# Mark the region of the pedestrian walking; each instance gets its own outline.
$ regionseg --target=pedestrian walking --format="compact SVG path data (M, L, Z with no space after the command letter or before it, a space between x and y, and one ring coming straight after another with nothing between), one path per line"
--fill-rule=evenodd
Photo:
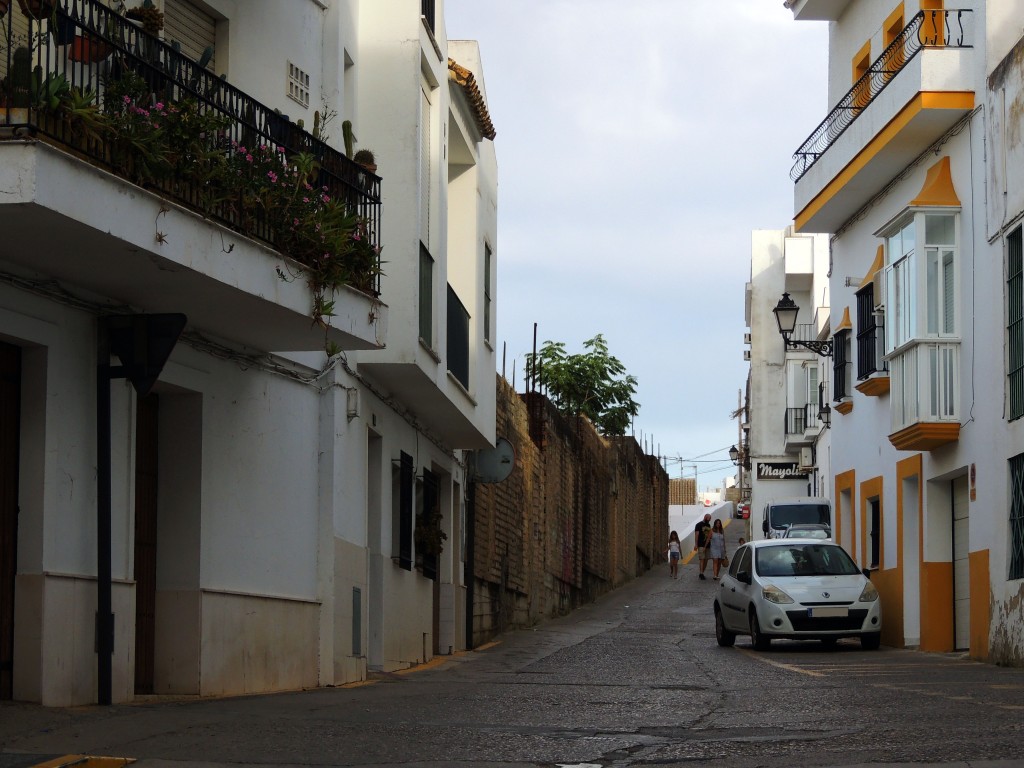
M681 555L681 543L678 535L676 531L672 530L670 534L668 545L668 549L670 572L670 577L674 579L678 577L678 566Z
M711 559L713 568L713 579L718 581L723 560L726 556L726 552L724 528L721 520L715 520L708 538L708 557Z
M706 580L704 573L707 563L707 546L711 530L711 514L707 513L695 526L694 539L694 551L698 553L699 563L699 571L698 578L701 580Z

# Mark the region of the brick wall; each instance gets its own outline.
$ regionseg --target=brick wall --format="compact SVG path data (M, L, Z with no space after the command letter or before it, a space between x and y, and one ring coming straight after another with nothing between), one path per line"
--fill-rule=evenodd
M497 379L497 434L509 440L516 449L516 465L508 479L496 484L475 483L471 485L472 535L473 645L477 645L509 628L529 626L543 619L566 613L646 571L655 563L664 561L668 507L668 477L655 457L645 455L633 437L603 438L586 419L564 420L545 397L536 393L518 395L500 375Z

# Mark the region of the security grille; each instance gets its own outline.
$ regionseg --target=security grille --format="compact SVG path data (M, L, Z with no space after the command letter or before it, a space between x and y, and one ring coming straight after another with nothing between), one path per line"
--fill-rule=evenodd
M1009 419L1013 420L1024 416L1024 257L1022 257L1022 228L1018 227L1008 238L1008 279L1007 283L1008 307L1008 367Z
M1009 576L1011 580L1024 578L1024 453L1010 459L1009 464L1010 494L1010 547L1011 545Z

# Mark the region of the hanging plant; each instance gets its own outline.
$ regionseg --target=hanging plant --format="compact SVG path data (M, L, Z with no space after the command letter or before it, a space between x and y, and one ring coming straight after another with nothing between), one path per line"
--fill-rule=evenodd
M443 542L448 539L441 527L443 517L439 507L435 506L434 508L416 516L416 525L414 531L414 540L417 554L439 557L443 550Z
M55 8L55 3L51 0L18 0L19 6L23 14L29 18L38 21L49 18L53 15Z

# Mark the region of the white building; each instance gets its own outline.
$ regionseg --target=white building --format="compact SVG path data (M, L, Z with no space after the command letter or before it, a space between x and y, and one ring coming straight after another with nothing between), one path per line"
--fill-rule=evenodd
M836 351L832 398L832 465L838 534L864 567L871 568L885 607L883 643L939 651L965 650L978 659L1021 664L1024 654L1024 448L1021 307L1021 220L1024 215L1024 187L1011 169L1024 167L1019 111L1024 78L1023 1L1011 0L943 2L939 0L790 0L795 18L829 20L829 102L835 108L795 155L795 221L797 230L832 232L832 318L849 317L849 324L832 323Z
M745 315L750 341L750 368L748 390L749 426L746 451L751 492L750 536L762 539L761 519L765 502L774 499L809 496L828 496L829 431L818 416L823 402L821 392L827 388L829 359L805 347L788 347L780 334L773 310L785 294L798 306L797 324L792 339L812 344L827 339L831 322L828 281L829 251L828 237L820 234L799 235L787 230L755 230L752 234L750 282L746 286Z
M12 127L27 118L0 106L0 348L0 591L0 697L59 705L131 700L137 693L219 695L340 684L365 678L369 669L395 670L465 646L464 451L494 441L496 274L496 165L479 55L473 43L448 43L441 2L418 0L244 0L156 0L166 17L162 37L194 62L212 45L209 75L89 0L57 0L79 25L109 38L113 55L90 61L77 40L32 50L35 62L84 91L118 72L137 71L156 94L145 103L197 94L232 117L218 151L235 141L319 153L322 182L366 216L384 259L378 297L343 286L319 304L300 267L267 243L190 209L178 181L165 182L177 199L111 173L100 144L67 152L76 124L32 109L30 130ZM148 396L140 398L125 379L103 380L98 317L183 312L188 324ZM351 121L357 149L373 149L381 183L343 156L342 120ZM0 29L13 30L0 49L20 48L35 30L14 4ZM110 538L103 531L103 424L110 433ZM110 557L111 653L100 654L106 558ZM334 110L324 147L294 125L300 119L308 131ZM437 521L446 538L439 558L423 551ZM109 420L99 406L106 386L112 395ZM314 307L331 316L326 328L313 321ZM237 216L230 201L214 213ZM128 335L113 345L135 351ZM324 342L342 352L328 358Z

